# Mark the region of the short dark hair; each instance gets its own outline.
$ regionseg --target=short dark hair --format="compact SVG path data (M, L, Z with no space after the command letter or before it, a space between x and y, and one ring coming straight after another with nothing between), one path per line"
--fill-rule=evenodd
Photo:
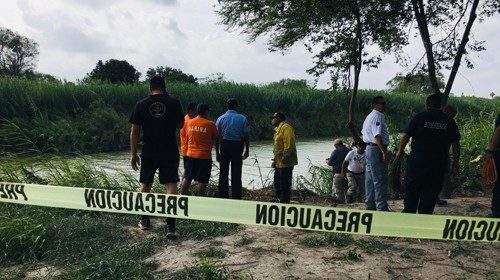
M231 110L236 109L237 105L238 107L238 102L236 98L229 98L226 103L228 109Z
M198 114L203 115L207 113L207 112L211 110L210 109L209 105L204 103L201 103L197 105L197 108Z
M437 109L441 108L441 96L437 94L432 94L428 96L426 100L426 106L430 108L434 108Z
M188 104L187 109L188 111L196 109L196 108L198 104L199 103L192 102Z
M384 101L384 97L382 96L375 96L372 100L371 102L372 106L376 104L379 104L383 99Z
M157 89L165 91L166 90L166 86L164 78L160 76L154 76L150 81L150 90L154 90Z
M366 144L363 140L359 140L355 142L355 146L361 145L359 146L365 146L366 148Z

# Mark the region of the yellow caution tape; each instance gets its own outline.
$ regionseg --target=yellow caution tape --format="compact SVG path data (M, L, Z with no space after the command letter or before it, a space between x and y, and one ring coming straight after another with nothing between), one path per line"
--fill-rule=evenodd
M361 210L263 202L161 194L87 188L81 188L0 182L0 202L105 212L182 218L199 220L268 226L329 232L410 238L496 242L500 241L500 219L435 215L421 215L402 213Z

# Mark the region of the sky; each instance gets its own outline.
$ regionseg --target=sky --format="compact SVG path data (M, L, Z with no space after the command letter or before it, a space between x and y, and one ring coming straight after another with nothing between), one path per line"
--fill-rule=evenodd
M264 37L250 44L247 37L237 32L228 32L225 26L217 24L219 20L214 12L218 1L191 0L3 0L0 12L0 25L33 39L39 44L38 70L72 82L81 79L94 68L98 60L118 59L127 61L144 75L149 67L166 66L176 68L200 78L219 72L225 74L226 79L240 83L262 84L277 81L284 78L314 80L305 70L312 68L312 55L300 43L284 53L268 51ZM500 43L500 14L481 22L476 22L472 30L476 39L486 41L486 51L473 54L472 59L475 67L471 70L461 66L452 90L455 95L473 95L487 98L492 91L500 96L500 52L496 51ZM405 73L409 70L397 64L393 56L383 56L383 60L377 69L361 72L360 89L387 89L386 83L398 73ZM415 38L405 50L410 56L419 57L423 54L421 41ZM328 77L322 77L317 84L318 88L328 88Z

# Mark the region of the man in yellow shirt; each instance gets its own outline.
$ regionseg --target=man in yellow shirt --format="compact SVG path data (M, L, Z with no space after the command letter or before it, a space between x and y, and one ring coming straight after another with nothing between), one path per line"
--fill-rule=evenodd
M273 150L274 157L272 167L275 168L274 179L274 186L275 190L274 199L282 203L290 203L290 192L291 188L293 167L298 164L294 130L291 125L285 122L286 116L280 112L276 112L271 118L271 122L274 127Z

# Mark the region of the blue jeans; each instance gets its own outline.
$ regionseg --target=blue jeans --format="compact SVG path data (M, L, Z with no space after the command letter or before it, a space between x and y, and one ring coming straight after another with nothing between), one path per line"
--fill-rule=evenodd
M367 210L371 210L388 211L388 165L383 163L382 155L380 149L376 146L368 145L366 151L366 161L367 159L365 174L365 193L366 197L365 204Z

